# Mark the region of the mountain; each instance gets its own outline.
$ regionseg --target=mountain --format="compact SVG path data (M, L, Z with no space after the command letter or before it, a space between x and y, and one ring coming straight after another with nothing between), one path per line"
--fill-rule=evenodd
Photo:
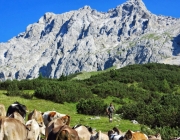
M5 43L0 43L0 80L3 81L9 79L19 79L17 80L37 78L41 72L44 77L55 78L59 78L62 74L67 75L79 72L86 71L88 72L104 70L110 67L119 68L132 64L143 64L152 62L173 64L180 65L180 19L160 15L156 15L148 11L142 0L128 0L128 1L107 12L99 12L89 6L85 6L77 10L68 12L62 14L46 13L35 23L28 25L25 31L14 37Z

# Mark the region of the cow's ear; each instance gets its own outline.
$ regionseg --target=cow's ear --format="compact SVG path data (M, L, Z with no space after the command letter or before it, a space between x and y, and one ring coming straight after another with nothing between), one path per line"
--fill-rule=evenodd
M67 116L64 116L60 118L61 121L65 124L66 124L68 120Z
M127 134L128 139L131 139L132 138L132 134L131 130L128 130L126 134Z
M43 127L43 122L39 122L41 123L38 123L39 127Z
M67 114L68 120L66 124L69 125L70 125L71 117L68 115Z
M29 125L26 125L26 130L27 128L30 132L31 130L31 124L27 124Z
M50 118L55 116L56 114L56 112L50 112L49 115Z

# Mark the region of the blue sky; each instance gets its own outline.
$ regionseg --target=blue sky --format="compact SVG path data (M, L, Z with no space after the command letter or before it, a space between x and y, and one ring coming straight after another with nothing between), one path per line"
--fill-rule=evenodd
M0 0L0 42L7 42L8 40L22 32L24 32L27 26L38 21L40 17L44 15L44 13L48 12L52 12L56 14L59 14L73 10L77 10L85 5L89 5L92 9L96 9L98 11L106 12L110 9L114 8L119 5L127 1L125 0ZM143 0L144 3L149 11L154 14L160 15L171 16L176 18L180 18L180 0Z

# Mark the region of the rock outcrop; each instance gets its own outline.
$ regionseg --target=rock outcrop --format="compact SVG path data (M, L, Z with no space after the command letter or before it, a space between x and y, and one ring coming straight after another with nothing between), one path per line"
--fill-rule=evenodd
M5 43L0 43L0 80L3 81L9 79L19 79L17 80L37 78L41 72L44 77L55 78L59 78L62 74L67 75L83 71L97 71L104 70L110 67L119 68L132 64L143 64L151 62L164 63L180 65L180 19L160 15L156 15L147 10L142 0L128 0L128 1L105 13L97 11L88 6L83 7L78 10L60 14L46 13L41 17L37 23L30 24L26 29L26 31L14 37Z

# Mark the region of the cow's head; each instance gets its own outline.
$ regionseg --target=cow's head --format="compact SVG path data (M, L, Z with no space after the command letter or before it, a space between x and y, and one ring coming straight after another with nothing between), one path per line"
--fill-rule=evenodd
M71 116L67 115L62 117L61 118L64 124L69 125L70 123L70 117Z
M55 115L57 114L55 113L57 112L53 111L49 113L48 116L47 120L49 121L49 122L53 120Z
M25 120L27 109L27 107L25 105L21 104L20 103L16 101L16 103L15 101L12 105L11 103L11 113L16 112L14 111L18 112ZM9 113L8 115L10 115Z
M33 111L28 114L28 120L35 119L41 128L44 124L42 114L41 112L35 109Z

